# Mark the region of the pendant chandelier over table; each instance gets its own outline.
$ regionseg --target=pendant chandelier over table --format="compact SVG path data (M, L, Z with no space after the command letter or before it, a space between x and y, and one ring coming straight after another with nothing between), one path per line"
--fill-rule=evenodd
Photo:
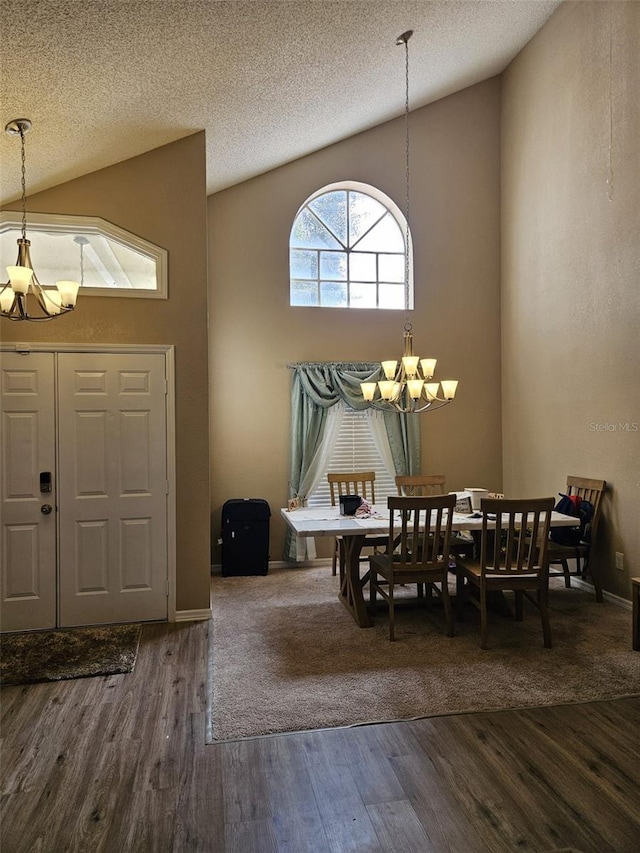
M365 400L377 408L405 413L418 413L433 411L446 405L455 398L458 380L433 381L437 360L433 358L421 358L413 353L412 323L406 322L404 328L404 344L403 355L400 360L386 360L381 362L384 378L378 381L362 382L361 389ZM405 45L405 188L406 194L405 275L406 299L407 311L409 306L409 210L410 206L409 133L409 58L408 43L414 31L408 30L397 38L396 45Z

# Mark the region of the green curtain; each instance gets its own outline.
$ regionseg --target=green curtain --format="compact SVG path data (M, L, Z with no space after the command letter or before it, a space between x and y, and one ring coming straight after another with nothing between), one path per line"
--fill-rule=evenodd
M306 495L299 495L299 487L322 443L328 409L341 401L353 409L364 410L371 405L363 399L359 383L366 381L377 381L383 373L379 363L358 362L353 363L301 363L290 365L292 371L291 416L291 463L289 481L289 497L306 499ZM383 414L396 474L411 474L420 472L420 428L417 416L399 413L392 410ZM285 560L296 560L295 539L287 527L284 551Z

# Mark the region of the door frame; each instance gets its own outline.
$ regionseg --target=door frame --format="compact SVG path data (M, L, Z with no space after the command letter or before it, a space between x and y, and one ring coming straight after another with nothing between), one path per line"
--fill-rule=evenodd
M38 352L59 353L141 354L163 354L165 359L166 393L165 397L166 413L167 512L167 581L168 587L167 610L167 618L169 622L176 622L176 429L175 406L175 345L145 344L78 344L17 342L13 344L0 344L0 351L22 353Z

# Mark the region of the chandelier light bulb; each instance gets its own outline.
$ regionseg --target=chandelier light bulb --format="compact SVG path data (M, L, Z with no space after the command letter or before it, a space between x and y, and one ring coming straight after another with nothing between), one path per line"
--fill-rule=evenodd
M381 363L385 376L387 380L393 380L395 377L397 366L397 361L393 360L382 361Z
M33 275L33 269L19 265L15 265L6 267L13 292L19 294L27 294Z
M62 307L62 296L58 290L45 290L44 294L47 312L52 316L60 314Z
M15 300L15 294L13 289L9 286L6 286L0 293L0 311L7 313L10 312Z
M394 392L394 387L396 383L392 380L383 380L378 383L382 399L387 400L391 400L393 396Z
M439 387L439 383L425 383L425 394L427 399L431 402L437 400L438 396Z
M420 363L425 381L432 378L435 372L437 360L438 359L428 358L426 359L422 359Z
M377 383L373 382L366 382L361 384L361 386L364 398L367 401L373 401L375 393L377 387Z
M56 285L61 296L63 306L75 306L76 304L78 291L80 286L78 282L64 280L56 282Z
M423 388L424 384L423 380L419 379L411 379L407 381L407 386L409 394L412 399L419 399L422 393Z
M402 362L406 375L411 378L415 376L418 368L419 356L405 356L402 358Z
M444 397L447 400L452 400L455 398L458 382L457 380L441 380L440 385L441 385Z

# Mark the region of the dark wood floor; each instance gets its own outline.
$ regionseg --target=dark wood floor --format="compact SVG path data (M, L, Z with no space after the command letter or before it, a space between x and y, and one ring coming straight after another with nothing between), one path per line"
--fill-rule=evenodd
M137 665L133 674L3 689L2 694L2 853L173 851L328 853L402 853L578 850L584 853L636 853L640 848L640 698L524 711L485 713L204 745L207 623L145 626Z

